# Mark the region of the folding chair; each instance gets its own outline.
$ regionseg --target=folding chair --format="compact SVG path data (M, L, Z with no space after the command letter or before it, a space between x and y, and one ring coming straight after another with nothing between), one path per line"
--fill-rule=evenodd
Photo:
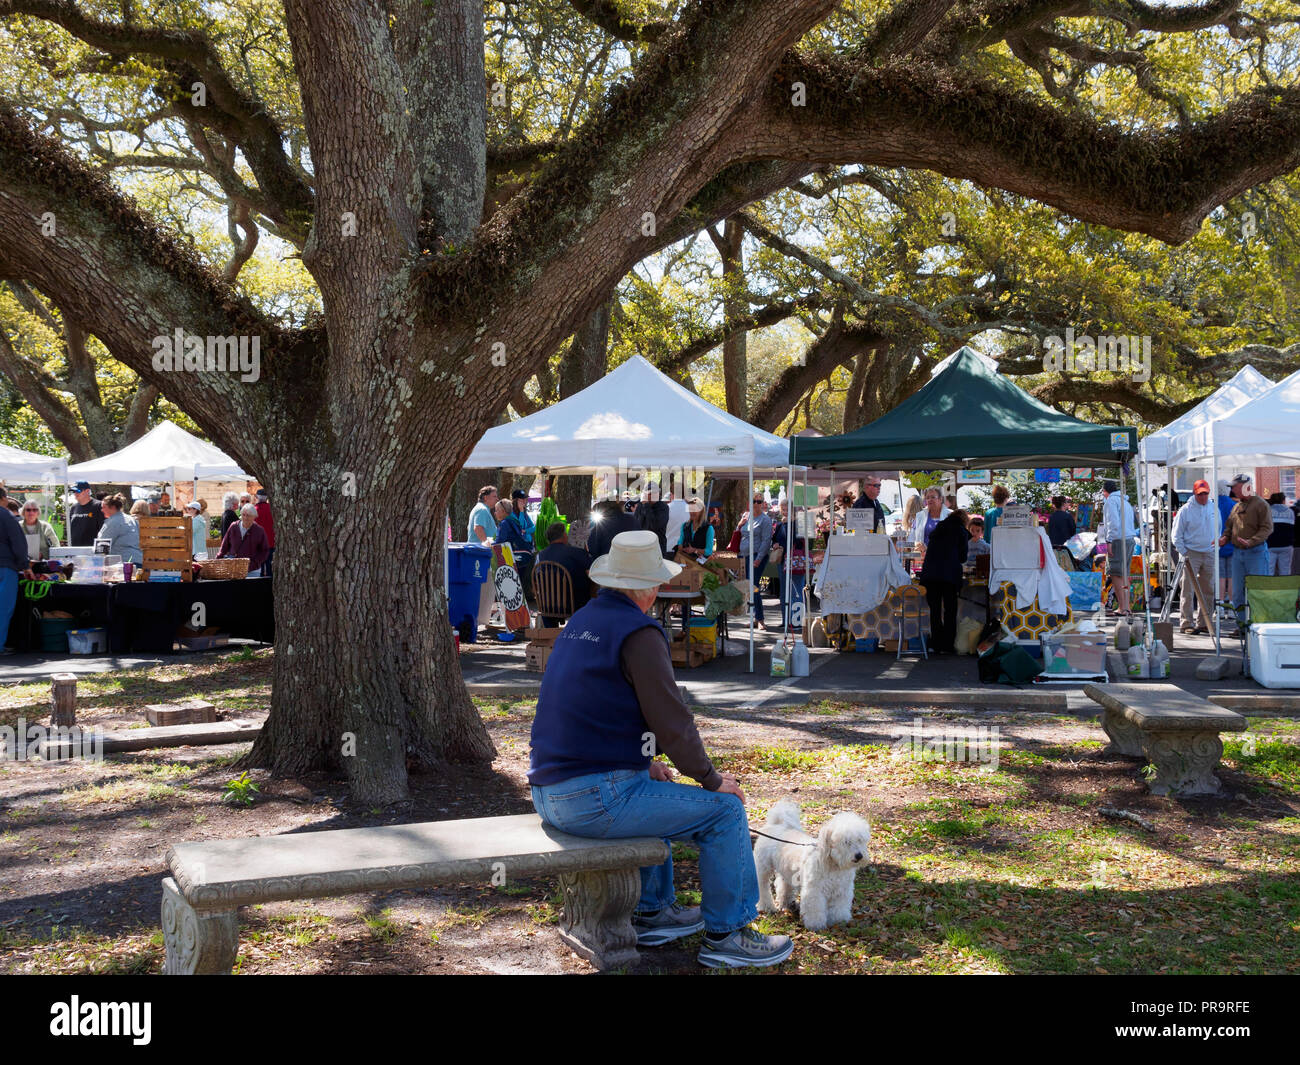
M552 618L565 622L576 612L572 583L568 570L557 562L543 561L535 564L531 577L531 583L538 614L545 618Z
M916 652L928 661L928 654L924 621L924 610L927 604L921 589L914 585L906 585L897 589L899 600L893 611L893 620L898 624L898 647L895 660L900 660L904 653L911 654ZM903 651L908 641L906 622L911 619L916 619L920 648L920 652ZM909 612L909 602L915 606L915 613Z
M1238 628L1242 649L1242 673L1249 673L1249 652L1248 631L1251 624L1269 624L1273 623L1294 624L1300 619L1300 575L1278 576L1246 575L1245 580L1246 605Z

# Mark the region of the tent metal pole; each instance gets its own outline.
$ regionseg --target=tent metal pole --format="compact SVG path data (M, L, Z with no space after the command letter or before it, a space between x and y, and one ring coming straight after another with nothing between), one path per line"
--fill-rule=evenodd
M1150 646L1154 647L1154 638L1151 627L1149 566L1150 543L1146 542L1148 538L1147 525L1145 520L1146 510L1144 504L1138 515L1143 544L1142 549L1142 568L1145 622L1145 630ZM1143 464L1139 462L1136 473L1139 499L1145 501L1144 490L1147 486L1143 473Z
M1120 503L1118 507L1120 526L1119 548L1122 550L1126 541L1126 506L1127 502L1125 473L1124 468L1124 460L1121 456L1119 460L1119 489ZM1122 560L1121 564L1122 568L1121 575L1129 584L1130 601L1129 614L1131 618L1132 597L1131 580L1131 556ZM1119 615L1118 606L1119 597L1117 592L1117 616ZM1108 527L1107 534L1111 533Z
M785 549L784 613L783 623L783 643L788 636L793 618L793 606L791 582L792 567L790 557L792 550L794 522L798 519L793 495L794 479L794 469L791 465L788 469L787 486L788 516L787 523L787 543Z
M1216 540L1214 548L1214 582L1212 592L1212 600L1214 616L1214 628L1215 650L1216 655L1221 655L1220 612L1220 548ZM1218 487L1219 481L1217 475L1217 448L1212 457L1212 473L1211 484L1216 516L1221 512L1218 494ZM1220 537L1224 531L1220 520L1214 523L1219 529Z
M754 518L753 507L754 491L753 468L751 463L748 473L748 499L747 520L749 524L748 549L750 580L751 584L750 593L751 598L749 613L749 661L748 672L754 673L755 639L755 630L756 620L754 602L758 596L758 575L754 571L753 541L754 537Z

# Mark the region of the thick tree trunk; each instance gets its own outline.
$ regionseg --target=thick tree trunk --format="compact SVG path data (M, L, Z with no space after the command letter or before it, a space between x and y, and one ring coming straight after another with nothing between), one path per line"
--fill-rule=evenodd
M271 713L246 762L289 777L314 770L344 770L356 800L378 806L407 797L407 765L431 770L444 762L486 762L494 756L493 746L464 686L452 640L443 585L443 510L455 467L431 456L455 454L454 429L444 425L446 440L405 440L399 432L388 442L382 457L394 471L382 488L359 453L341 454L321 427L285 435L271 482L276 501L276 654ZM421 469L422 496L402 470ZM354 482L340 482L338 471L360 471Z

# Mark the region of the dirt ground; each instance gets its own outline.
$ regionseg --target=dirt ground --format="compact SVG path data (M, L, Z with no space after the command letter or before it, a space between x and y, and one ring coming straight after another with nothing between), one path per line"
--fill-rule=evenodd
M1300 722L1283 718L1254 721L1243 745L1227 746L1222 799L1178 800L1147 795L1138 764L1102 755L1103 733L1091 719L924 708L891 712L823 702L812 707L700 711L700 729L718 764L739 774L755 824L778 797L795 798L812 828L840 809L855 810L872 823L872 867L858 874L853 923L814 934L783 913L762 918L760 927L794 934L798 946L786 972L1296 972L1300 961L1285 945L1300 928ZM261 792L251 809L222 804L221 796L248 744L111 755L103 763L0 762L0 972L160 972L163 954L158 912L166 849L174 842L530 812L525 776L532 702L479 703L499 752L490 772L414 776L412 800L385 810L355 808L337 778L273 781L254 771ZM524 881L267 905L242 911L239 973L592 973L554 934L559 902L552 882ZM257 717L265 700L269 661L246 661L183 678L158 669L92 696L80 721L124 726L163 691L206 694L232 717ZM927 736L984 727L984 761L918 760L905 744L918 718ZM695 938L642 954L641 972L697 972ZM40 710L37 685L0 691L0 724ZM699 902L695 850L675 844L680 899Z

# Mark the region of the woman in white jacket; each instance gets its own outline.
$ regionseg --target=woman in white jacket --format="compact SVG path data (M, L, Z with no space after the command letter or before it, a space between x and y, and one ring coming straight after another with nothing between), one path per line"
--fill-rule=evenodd
M923 496L925 505L914 520L911 538L915 545L928 545L930 533L936 525L951 513L950 509L944 504L941 490L935 486L925 489Z

